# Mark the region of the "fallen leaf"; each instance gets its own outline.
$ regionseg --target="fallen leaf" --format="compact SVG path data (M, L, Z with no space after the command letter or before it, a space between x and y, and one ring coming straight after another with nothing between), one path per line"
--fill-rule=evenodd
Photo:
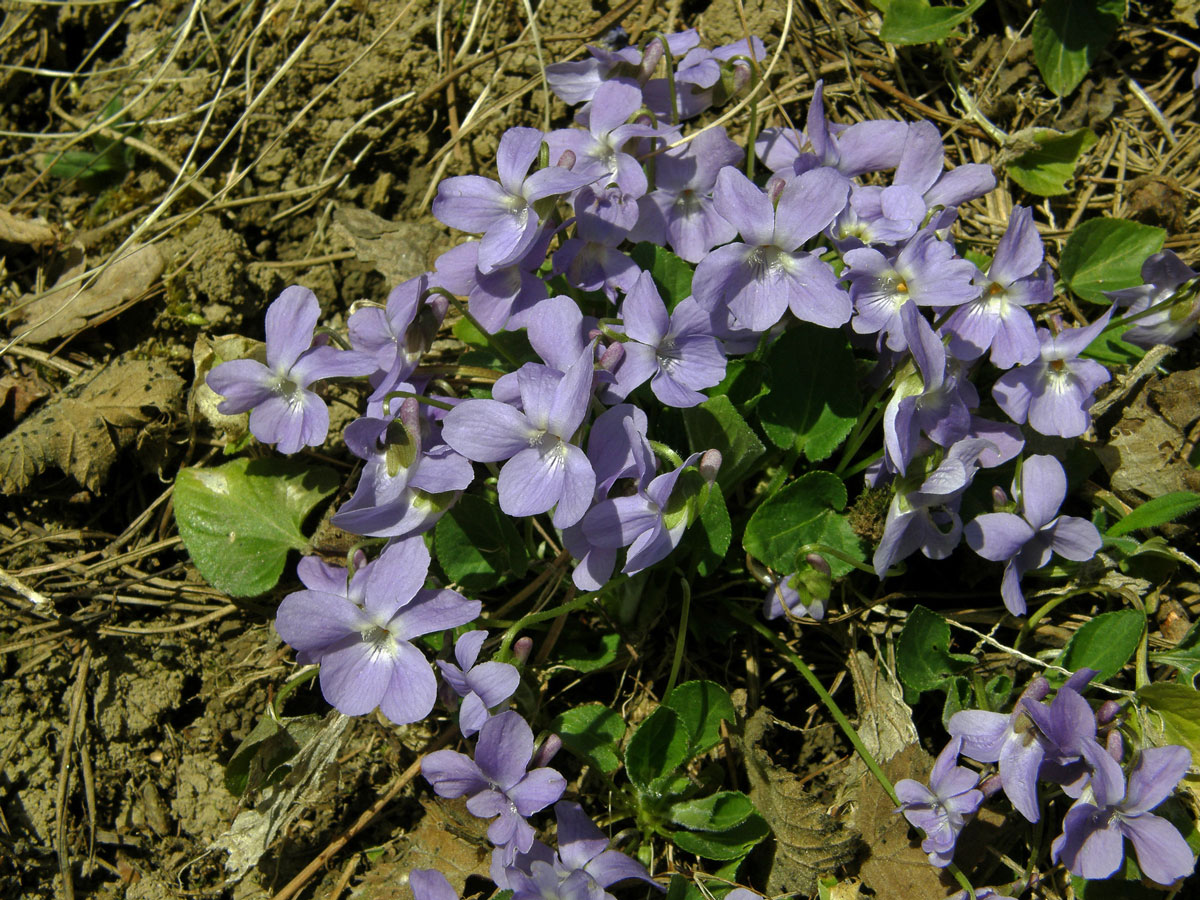
M1176 491L1200 491L1200 473L1189 464L1183 453L1190 427L1200 416L1200 369L1170 373L1167 377L1150 379L1128 405L1119 421L1111 430L1110 441L1095 448L1096 455L1109 473L1113 491L1118 493L1133 492L1152 498Z
M18 302L22 321L29 324L29 329L20 333L21 340L36 344L72 334L86 327L89 321L145 294L164 271L164 259L155 245L145 245L135 249L109 264L90 286L80 291L81 282L70 283L81 273L78 267L72 267L59 279L49 293L35 299L33 295L24 295Z
M741 741L750 787L748 794L757 809L770 826L774 837L775 853L767 883L767 894L772 895L797 892L811 894L816 890L817 878L851 862L857 854L859 843L858 833L827 812L826 806L807 790L801 777L774 763L764 748L766 734L775 727L775 720L765 708L761 708L745 722Z
M0 209L0 241L28 245L35 247L56 244L59 239L59 229L40 218L27 219L16 216L4 209Z
M370 265L383 275L389 285L397 285L430 269L429 255L434 242L442 232L427 224L390 221L361 208L339 204L334 213L334 232L343 238L361 261Z
M140 432L162 415L176 409L185 383L165 362L151 359L132 359L128 353L114 360L89 380L73 386L26 419L0 441L0 488L9 493L26 489L34 478L52 466L60 469L88 489L97 493L120 451L135 443Z

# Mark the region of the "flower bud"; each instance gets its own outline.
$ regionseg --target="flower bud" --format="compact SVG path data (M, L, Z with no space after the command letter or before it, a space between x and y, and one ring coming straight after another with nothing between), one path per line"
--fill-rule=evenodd
M1008 505L1009 501L1006 493L1002 487L997 485L992 488L992 499L995 512L1005 510Z
M625 352L623 346L620 342L614 342L604 349L599 361L599 365L602 370L609 372L614 371L624 358Z
M824 557L816 553L810 553L806 555L806 561L814 570L827 577L831 575L831 569Z
M575 153L571 150L568 149L563 151L558 160L555 166L570 169L575 165L576 159Z
M719 470L722 464L722 455L719 450L714 448L706 451L702 454L697 464L698 471L707 483L711 485L715 482Z
M638 81L643 84L653 75L664 55L664 49L662 40L655 38L650 40L643 52L641 63L639 68Z
M561 739L557 734L551 733L545 739L535 753L530 763L530 768L539 768L547 766L562 747L563 743Z
M1115 720L1121 711L1121 706L1117 701L1111 700L1107 700L1102 703L1096 711L1096 719L1098 725L1105 725Z
M514 660L514 664L519 667L523 667L527 661L532 651L533 643L531 637L521 637L514 642L512 649Z
M1124 755L1124 748L1123 739L1119 730L1113 729L1107 736L1105 749L1113 759L1119 763Z

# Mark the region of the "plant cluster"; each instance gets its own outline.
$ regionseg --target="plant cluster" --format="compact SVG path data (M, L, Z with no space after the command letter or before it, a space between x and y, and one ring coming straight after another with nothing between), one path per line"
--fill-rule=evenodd
M961 545L1003 567L997 590L1013 616L1026 615L1025 577L1038 569L1066 579L1104 547L1131 557L1148 547L1101 531L1106 520L1059 514L1071 480L1068 447L1091 426L1090 406L1123 351L1182 340L1197 328L1196 274L1170 253L1144 253L1143 284L1112 292L1105 312L1071 324L1052 305L1057 289L1029 208L1015 207L992 258L963 250L951 236L961 209L996 186L992 169L975 163L947 169L941 135L929 121L830 122L818 82L803 128L763 128L743 150L718 123L686 132L681 124L757 85L766 51L757 39L708 50L690 30L546 68L550 88L576 110L574 128L507 130L497 147L497 177L461 175L441 182L432 212L445 225L478 236L441 256L435 269L394 288L385 305L361 304L348 317L348 340L319 329L318 299L305 288L288 287L267 310L265 360L224 361L206 376L226 415L248 412L252 436L288 455L326 441L331 421L318 381L365 378L365 412L343 429L344 444L362 461L352 495L333 513L332 524L369 540L340 567L306 556L297 570L304 587L280 603L275 626L305 664L319 664L322 695L347 716L378 710L395 724L421 722L442 701L456 707L462 735L476 738L473 756L445 749L424 757L421 772L441 797L464 797L495 845L493 881L520 898L601 897L619 880L651 880L652 855L644 842L637 861L614 849L579 804L562 800L567 781L549 763L562 742L608 779L619 766L620 717L600 704L566 711L539 747L514 698L529 651L521 629L682 569L685 641L689 578L718 572L737 532L765 589L765 618L825 617L836 585L857 569L882 579L899 575L913 554L944 560ZM910 692L946 688L950 740L926 785L904 780L894 794L936 866L950 865L958 835L986 797L1002 791L1019 814L1038 823L1048 782L1073 801L1050 855L1078 877L1103 878L1119 869L1128 835L1146 877L1166 885L1192 873L1193 856L1176 827L1150 812L1173 791L1191 759L1183 746L1156 746L1109 702L1094 708L1082 694L1091 678L1109 679L1112 649L1077 648L1049 706L1050 681L1038 677L1005 714L1006 691L958 689L963 664L937 636L921 647L929 677L917 678L901 637L901 676ZM720 721L737 722L727 692L709 681L677 684L679 653L663 703L634 732L623 752L630 812L644 838L658 834L697 856L727 862L726 879L768 830L746 795L686 775L684 767L720 742ZM463 587L525 567L529 544L509 519L561 542L575 589L564 606L525 615L489 645L478 601L430 583L430 564ZM846 513L850 477L889 498L870 564ZM453 332L471 348L455 365L430 364L427 355L452 306L460 312ZM462 509L492 530L492 550L462 558ZM1082 286L1107 260L1077 244L1065 279ZM455 893L437 872L412 873L417 900L447 900ZM453 662L439 658L440 684L421 638L457 629ZM558 849L538 841L528 818L554 805ZM1145 528L1195 506L1178 496L1141 513ZM915 611L908 627L940 628L940 616Z

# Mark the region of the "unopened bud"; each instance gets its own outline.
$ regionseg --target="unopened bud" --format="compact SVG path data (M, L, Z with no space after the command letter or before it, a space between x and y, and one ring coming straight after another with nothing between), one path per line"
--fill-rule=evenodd
M985 798L990 798L1003 789L1003 780L999 774L994 774L984 779L979 786L979 790L983 793Z
M719 450L714 448L706 451L702 454L697 464L697 468L701 475L707 483L711 484L715 482L718 473L723 461L722 456Z
M997 485L992 488L992 497L994 510L998 511L1002 510L1008 505L1009 501L1006 493L1002 487Z
M1109 732L1106 741L1106 750L1113 759L1119 763L1124 755L1124 750L1123 739L1120 732L1115 729Z
M576 155L573 151L568 149L563 151L558 160L555 166L570 169L575 165L576 159Z
M512 649L515 664L519 667L523 667L527 661L532 651L533 643L531 637L521 637L514 642Z
M1039 702L1047 696L1051 687L1050 683L1043 677L1037 675L1030 683L1022 694L1020 700L1031 702Z
M1105 725L1115 720L1121 711L1121 706L1117 701L1111 700L1107 700L1102 703L1096 711L1096 719L1098 725Z
M782 178L778 176L772 176L768 181L766 187L766 191L773 205L777 203L786 185L786 181Z
M615 342L605 348L599 359L599 365L602 370L610 372L614 371L624 358L625 352L623 346L620 342Z
M639 70L638 81L643 84L653 75L664 55L663 42L656 38L650 41L644 50Z
M654 127L656 121L648 114L644 113L634 117L633 124L641 125L649 127Z
M562 747L563 743L561 739L557 734L551 733L545 739L534 755L529 768L538 768L547 766Z
M752 72L749 65L740 61L733 63L733 82L732 89L733 93L737 93L744 89L749 83L752 76Z
M816 553L810 553L806 555L806 562L815 570L825 576L831 576L831 569L829 564L824 557Z

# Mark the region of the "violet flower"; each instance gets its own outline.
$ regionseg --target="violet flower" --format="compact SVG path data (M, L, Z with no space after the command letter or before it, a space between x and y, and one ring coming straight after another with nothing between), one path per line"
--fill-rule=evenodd
M385 308L369 306L355 310L349 317L347 325L352 347L376 360L377 374L371 379L375 388L370 399L380 400L410 377L431 345L444 318L448 305L446 298L438 295L422 299L429 286L429 274L423 274L406 281L389 292Z
M695 300L711 313L726 309L734 324L762 333L776 324L789 307L798 319L829 327L841 326L850 318L851 302L831 267L816 254L798 250L802 244L825 229L845 203L848 187L844 179L830 170L818 169L796 176L785 184L776 204L737 169L728 166L719 172L713 195L717 211L737 229L744 242L729 243L709 253L697 266L693 283Z
M521 681L518 670L510 664L494 661L476 664L481 647L488 635L485 630L475 630L463 634L456 642L454 652L457 665L440 660L436 661L444 680L459 697L463 698L459 711L459 730L466 738L476 734L489 716L489 710L495 708L512 696Z
M474 760L453 750L440 750L425 756L421 763L422 773L439 796L450 798L467 796L466 809L479 818L495 818L488 830L488 837L495 845L506 849L510 859L518 852L527 852L534 842L534 831L525 818L557 800L565 790L566 780L558 771L544 767L526 771L535 752L532 729L517 712L509 710L487 719L480 728Z
M615 372L616 383L612 392L621 400L649 378L652 392L665 405L675 407L693 407L707 398L698 391L719 384L724 377L726 366L725 356L717 339L712 336L710 318L691 297L681 301L670 316L649 272L642 272L621 306L624 332L631 339L623 344L624 359Z
M1126 306L1125 317L1138 315L1178 294L1177 301L1141 318L1120 337L1127 342L1147 349L1157 344L1176 344L1194 333L1200 320L1200 297L1195 290L1184 292L1179 289L1197 277L1198 273L1183 263L1173 251L1166 250L1149 257L1142 265L1141 274L1144 284L1136 287L1105 293L1114 303Z
M993 395L1001 409L1016 423L1023 424L1027 421L1040 434L1073 437L1082 435L1091 423L1089 411L1095 390L1112 378L1107 369L1097 361L1077 358L1105 328L1113 311L1110 307L1096 322L1084 327L1064 329L1056 335L1045 329L1038 329L1039 357L1033 363L1012 369L1002 374L993 387Z
M473 399L464 401L448 413L443 423L443 439L457 452L480 463L508 460L500 471L498 486L500 509L512 516L532 516L556 507L552 523L560 529L578 522L590 506L595 485L595 473L584 451L571 442L587 412L593 381L593 351L590 344L562 376L538 364L527 364L516 372L523 412L497 400Z
M771 620L782 617L786 614L796 616L807 615L820 622L825 616L825 605L827 598L805 591L810 600L805 601L795 584L801 576L797 573L780 578L768 588L764 599L763 612L764 618Z
M1156 883L1170 885L1193 873L1194 860L1190 847L1176 828L1169 821L1150 812L1168 796L1190 767L1192 756L1184 746L1169 746L1145 749L1135 759L1127 784L1118 763L1101 748L1084 750L1094 770L1089 789L1065 815L1062 834L1051 845L1052 860L1061 860L1073 874L1088 879L1104 879L1118 870L1124 858L1123 838L1130 838L1143 874Z
M473 241L464 243L441 255L436 261L437 275L444 287L454 294L468 297L468 309L485 331L493 334L505 329L512 330L527 325L526 315L541 301L546 299L548 292L545 280L536 273L544 261L554 233L552 229L545 228L522 257L510 265L498 267L489 273L480 272L477 265L480 243Z
M733 240L738 230L717 212L712 195L719 171L740 161L744 152L727 136L723 127L715 127L702 132L686 145L656 156L656 188L639 201L640 216L629 239L670 246L683 260L698 264L712 248Z
M1013 615L1025 615L1027 605L1019 584L1024 573L1044 566L1054 553L1073 561L1085 561L1092 558L1103 544L1097 528L1088 520L1077 517L1056 515L1066 495L1067 479L1061 464L1054 456L1038 455L1027 458L1012 485L1013 496L1020 498L1020 514L999 512L980 515L965 527L967 544L979 555L989 560L1006 563L1000 590L1006 606Z
M442 873L433 869L414 869L409 874L409 886L416 900L460 900L459 896Z
M929 787L912 779L902 779L895 784L895 793L901 804L898 809L912 825L924 831L926 835L921 848L927 853L932 864L943 868L951 863L959 833L981 806L985 795L978 789L979 775L970 769L956 765L962 743L961 738L953 738L941 752L931 772Z
M327 345L312 346L314 333L320 314L317 298L311 290L294 284L286 289L269 305L265 318L266 344L266 365L253 359L230 360L215 367L206 376L207 386L225 398L217 407L220 413L230 416L250 410L249 429L263 443L275 443L280 453L295 453L305 446L320 446L328 434L329 413L324 401L307 387L319 379L368 375L375 367L370 358L356 352L339 350Z
M478 175L459 176L443 179L431 208L434 216L446 225L469 233L482 233L477 260L478 271L486 274L519 260L533 244L541 231L542 219L533 207L539 200L570 193L593 179L585 175L555 165L528 173L537 158L543 139L542 132L534 128L516 127L507 130L501 138L497 152L498 182Z
M471 483L475 475L470 462L436 439L438 428L420 414L417 398L405 398L395 417L364 416L348 424L343 433L348 449L365 461L354 495L333 514L332 524L351 533L377 537L401 537L426 531L433 526L461 491Z
M466 599L453 590L423 590L431 556L420 536L390 544L377 559L358 570L350 584L351 591L334 587L333 568L307 567L317 586L287 595L278 608L275 627L281 638L297 650L300 663L320 663L320 687L327 702L346 715L363 715L376 707L396 725L419 721L430 713L436 700L437 685L430 663L410 641L423 635L465 624L479 616L481 603Z
M1038 233L1029 208L1018 206L1013 209L1008 227L998 244L995 256L982 283L983 291L980 297L956 308L942 327L949 336L951 353L963 361L974 360L990 349L990 361L1001 369L1008 369L1017 364L1028 364L1037 357L1039 348L1034 321L1024 307L1048 302L1053 295L1053 277L1044 263L1044 245Z

